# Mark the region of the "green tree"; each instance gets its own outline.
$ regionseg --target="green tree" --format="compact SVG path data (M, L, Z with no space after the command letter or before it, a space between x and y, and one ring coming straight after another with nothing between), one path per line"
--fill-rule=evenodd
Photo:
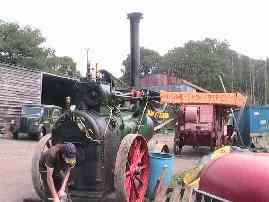
M53 56L47 58L47 71L52 73L57 74L64 76L73 77L79 77L80 75L80 74L76 69L76 64L73 60L72 58L66 56L62 57Z
M162 71L173 72L178 78L182 78L190 81L210 90L220 90L220 87L218 79L218 75L223 74L225 65L225 51L228 49L229 45L226 41L220 41L213 39L206 38L205 40L201 41L190 41L185 44L184 47L178 47L168 51L169 52L162 57L161 67Z
M17 23L8 23L0 20L0 62L5 63L24 66L50 72L61 75L74 77L78 77L80 74L76 69L76 64L72 58L66 56L62 57L56 57L55 50L41 46L46 42L39 29L34 29L28 26L24 27L20 27Z
M41 32L37 29L32 29L31 27L27 26L21 29L18 24L14 23L6 23L0 20L0 61L3 62L18 65L22 65L40 69L45 67L46 61L47 56L53 52L52 50L41 47L41 44L45 42L45 38L41 34Z
M219 80L219 75L223 75L222 76L227 92L236 92L238 91L248 96L248 104L261 104L265 103L265 72L267 72L267 78L269 78L269 70L265 71L265 61L253 59L245 55L240 54L230 48L229 42L207 38L200 41L189 41L182 47L177 47L169 51L161 57L156 51L147 49L141 48L141 66L139 74L141 76L150 73L160 73L165 72L170 73L180 78L188 80L206 89L216 92L223 92L223 90ZM125 74L124 78L128 81L128 77L130 69L130 55L123 62L125 69L123 72Z
M159 68L161 57L159 53L153 50L147 49L143 47L141 47L140 50L140 66L138 69L138 76L140 77L147 74L160 71L159 70ZM121 70L123 74L124 74L122 79L126 82L128 82L130 79L131 65L131 58L129 54L126 59L123 61L124 69Z

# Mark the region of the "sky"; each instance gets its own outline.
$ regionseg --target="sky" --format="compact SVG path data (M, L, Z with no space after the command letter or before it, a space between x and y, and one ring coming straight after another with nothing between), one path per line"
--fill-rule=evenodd
M87 48L89 51L89 58L92 64L99 63L101 67L108 70L117 77L121 76L122 62L130 52L130 27L127 18L127 14L131 12L143 12L143 18L140 24L140 46L154 50L163 55L169 50L179 46L183 46L188 40L202 40L207 37L222 40L226 39L230 43L231 48L242 54L247 55L256 59L264 59L269 56L269 2L257 0L253 1L243 0L166 0L113 0L78 0L74 1L68 0L48 0L44 1L38 0L0 0L0 19L9 22L16 22L23 26L29 25L32 27L40 29L43 35L46 39L45 47L49 47L55 49L58 56L69 56L73 58L77 64L78 68L84 76L86 71L87 55Z

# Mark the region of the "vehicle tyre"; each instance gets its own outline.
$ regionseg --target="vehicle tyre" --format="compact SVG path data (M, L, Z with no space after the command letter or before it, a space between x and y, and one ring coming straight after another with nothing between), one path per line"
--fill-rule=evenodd
M195 151L197 152L199 150L199 146L198 145L194 145L192 146Z
M12 133L14 141L15 140L19 139L18 138L18 132L16 131Z
M174 141L174 154L177 155L181 155L183 144L182 140L178 139Z
M211 136L210 141L210 148L211 152L215 151L217 144L217 138L215 137L212 138Z
M154 144L152 143L153 144L148 143L148 147L150 148L149 151L151 152L153 152L156 153L154 152L161 153L159 152L168 153L171 151L169 151L169 147L165 144L159 143Z
M35 135L35 139L39 141L45 134L44 129L41 129L40 132L39 132Z
M37 133L28 133L29 138L35 140L36 139Z
M52 144L51 143L51 136L49 133L42 138L40 140L37 144L32 158L32 165L31 169L32 179L33 186L37 194L41 199L43 195L43 186L39 170L39 161L41 157L42 153L43 153L50 148L51 148Z

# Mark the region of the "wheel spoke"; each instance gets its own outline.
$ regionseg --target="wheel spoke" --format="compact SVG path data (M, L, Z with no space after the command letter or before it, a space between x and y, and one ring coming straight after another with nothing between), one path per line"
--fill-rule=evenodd
M143 185L143 182L136 174L135 178L139 183L139 185Z
M135 199L139 198L139 194L135 183L134 180L135 179L131 179L133 189L133 193L136 194L134 196L136 197L133 199ZM132 195L133 195L133 194L132 193Z
M130 202L134 202L135 201L134 194L134 187L132 182L130 179L130 191L128 197L129 195L129 200Z
M149 167L146 165L141 165L143 166L139 166L140 171L141 170L143 170Z
M140 152L141 142L139 139L136 139L134 142L134 147L132 159L132 164L133 164L137 165L138 163L139 158L140 154L139 156Z
M146 152L145 150L141 151L140 154L138 164L141 162Z

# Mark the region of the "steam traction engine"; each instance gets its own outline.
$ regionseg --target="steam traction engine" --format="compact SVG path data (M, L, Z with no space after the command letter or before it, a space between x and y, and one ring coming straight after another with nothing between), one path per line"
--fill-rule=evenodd
M153 134L153 121L145 114L147 98L145 96L139 97L125 96L105 91L110 87L99 83L86 81L77 83L76 88L72 90L74 94L72 97L77 110L68 110L59 118L54 127L51 134L44 136L40 141L34 156L32 164L32 176L35 189L40 197L43 189L38 170L38 164L41 153L45 151L52 146L59 143L70 142L76 145L78 151L76 167L72 171L69 183L69 192L72 198L84 198L83 202L94 198L97 201L106 201L115 190L117 194L117 201L133 201L142 202L148 185L149 171L149 162L147 141ZM130 105L128 99L135 102L136 107ZM124 102L129 104L124 106ZM121 112L118 107L121 106ZM131 109L127 109L128 105Z
M41 154L54 145L66 142L70 142L76 145L78 151L77 158L77 165L72 171L69 183L69 193L73 201L94 201L143 202L145 193L147 189L149 176L149 159L147 141L152 137L154 130L154 122L147 113L148 108L152 110L153 105L149 104L154 100L155 95L147 92L129 90L123 91L115 90L113 76L104 70L102 76L95 81L89 79L77 82L74 82L73 88L69 90L72 104L76 106L76 110L71 110L68 106L65 111L55 124L51 134L44 136L38 143L32 162L32 179L34 187L40 197L42 193L42 183L40 180L39 167L38 165ZM136 73L139 66L140 59L139 42L139 22L142 17L142 13L132 13L128 15L131 23L131 88L135 90L136 84ZM156 98L159 99L159 93Z

